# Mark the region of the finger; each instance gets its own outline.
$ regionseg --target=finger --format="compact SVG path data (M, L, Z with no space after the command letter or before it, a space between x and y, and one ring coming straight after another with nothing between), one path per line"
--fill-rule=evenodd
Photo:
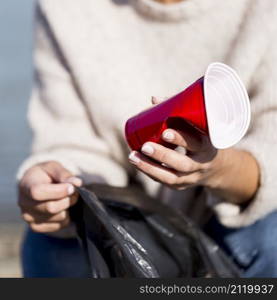
M201 165L200 164L193 161L192 159L185 155L178 153L178 152L163 146L152 142L148 142L143 145L142 149L141 149L144 154L164 164L168 167L180 172L187 174L191 174L192 173L200 170L201 169Z
M68 183L52 184L46 183L48 184L37 184L30 187L29 188L29 196L34 200L39 201L52 200L65 198L65 197L73 195L75 191L75 189L73 185Z
M155 105L159 104L161 102L156 98L158 97L152 96L151 101L152 104Z
M22 194L30 196L30 190L31 186L37 185L42 183L46 184L47 183L52 183L52 180L48 175L41 167L37 165L27 170L19 184L20 192Z
M57 214L53 215L48 215L39 213L35 211L31 212L26 212L22 214L22 216L23 220L29 223L52 223L61 222L68 218L69 214L68 211L63 211Z
M31 223L30 226L33 231L43 233L49 233L58 231L63 228L69 225L70 224L70 220L68 217L67 219L61 222L51 223Z
M163 132L162 136L163 140L172 144L183 147L190 151L194 152L198 151L202 151L203 146L203 142L199 136L199 133L195 132L195 131L190 129L185 131L187 132L186 133L182 132L172 129L167 129Z
M160 98L153 96L152 95L151 101L153 105L156 105L161 103L166 100L166 97Z
M35 212L48 215L54 215L66 210L70 207L76 204L78 198L77 194L76 196L74 195L74 196L65 198L60 200L48 201L38 202L31 199L24 199L20 204L21 208L23 212L27 211L28 212Z
M70 208L71 206L75 205L77 201L77 197L72 197L70 198L68 197L61 200L55 201L48 201L40 205L37 205L37 206L33 208L39 212L47 214L54 215L59 213Z
M81 178L73 176L74 177L71 177L67 178L64 182L70 183L77 187L81 187L83 183Z
M135 151L134 151L129 155L129 159L131 163L135 165L138 169L152 178L168 185L173 185L178 184L178 179L179 179L177 175L174 171L162 166L155 163L143 155Z
M72 177L72 173L70 172L59 163L54 161L46 163L42 164L41 163L41 167L56 183L65 182L67 179Z
M187 155L191 158L196 162L200 163L204 163L213 160L217 153L217 149L213 147L208 137L202 135L194 129L188 128L185 132L181 132L176 130L170 129L165 130L162 135L163 140L167 142L175 145L180 146L188 150Z

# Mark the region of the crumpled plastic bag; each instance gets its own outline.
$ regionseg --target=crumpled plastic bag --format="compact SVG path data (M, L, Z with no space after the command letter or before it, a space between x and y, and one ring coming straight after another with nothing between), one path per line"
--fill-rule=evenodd
M239 277L239 271L234 264L209 237L204 234L195 224L182 214L150 197L140 188L136 186L125 188L121 188L98 184L79 188L80 200L72 209L71 216L76 225L78 236L90 267L92 278L109 278L113 277L136 278L166 278L189 277Z

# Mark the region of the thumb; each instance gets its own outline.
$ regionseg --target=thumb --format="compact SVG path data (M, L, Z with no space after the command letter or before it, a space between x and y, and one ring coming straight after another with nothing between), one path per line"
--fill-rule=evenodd
M50 176L53 181L57 183L70 183L76 186L81 186L82 184L82 180L79 178L74 176L70 171L63 167L63 165L58 162L52 161L54 162L45 163L47 164L42 165L42 167L46 173Z

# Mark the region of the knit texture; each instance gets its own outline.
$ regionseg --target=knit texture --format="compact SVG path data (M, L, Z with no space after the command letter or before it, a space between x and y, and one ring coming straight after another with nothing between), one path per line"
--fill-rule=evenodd
M162 200L179 208L197 220L203 220L202 214L210 207L217 213L221 222L226 226L237 227L249 225L277 208L274 183L277 177L277 162L275 155L277 148L277 97L273 83L277 78L276 45L274 41L277 0L187 0L175 4L165 5L149 0L103 0L99 1L83 0L43 0L38 3L36 14L35 47L34 53L35 67L34 87L28 115L34 135L31 154L22 165L18 174L19 180L25 171L36 163L52 160L58 161L75 174L81 176L86 183L103 181L116 186L126 186L130 177L135 176L141 181L151 195L161 195ZM252 119L251 127L246 137L235 147L251 152L256 158L261 168L261 185L255 197L245 209L228 203L215 197L209 191L200 187L177 192L165 188L146 176L135 171L128 161L128 148L124 136L124 126L127 119L150 106L151 96L169 97L179 92L203 75L208 64L215 61L224 62L236 69L246 86L251 97Z

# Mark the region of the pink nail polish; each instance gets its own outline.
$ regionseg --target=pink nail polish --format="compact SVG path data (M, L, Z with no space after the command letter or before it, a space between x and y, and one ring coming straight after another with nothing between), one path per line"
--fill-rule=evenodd
M170 131L167 131L163 132L163 138L168 141L172 141L174 138L174 134Z
M67 189L68 195L70 195L74 194L75 190L74 186L71 184L67 186L69 187Z
M135 163L135 164L140 162L140 158L138 156L137 152L133 151L134 152L131 152L129 156L129 160L134 163Z
M142 152L148 155L152 155L154 152L154 148L149 144L144 144L141 150L142 150Z

